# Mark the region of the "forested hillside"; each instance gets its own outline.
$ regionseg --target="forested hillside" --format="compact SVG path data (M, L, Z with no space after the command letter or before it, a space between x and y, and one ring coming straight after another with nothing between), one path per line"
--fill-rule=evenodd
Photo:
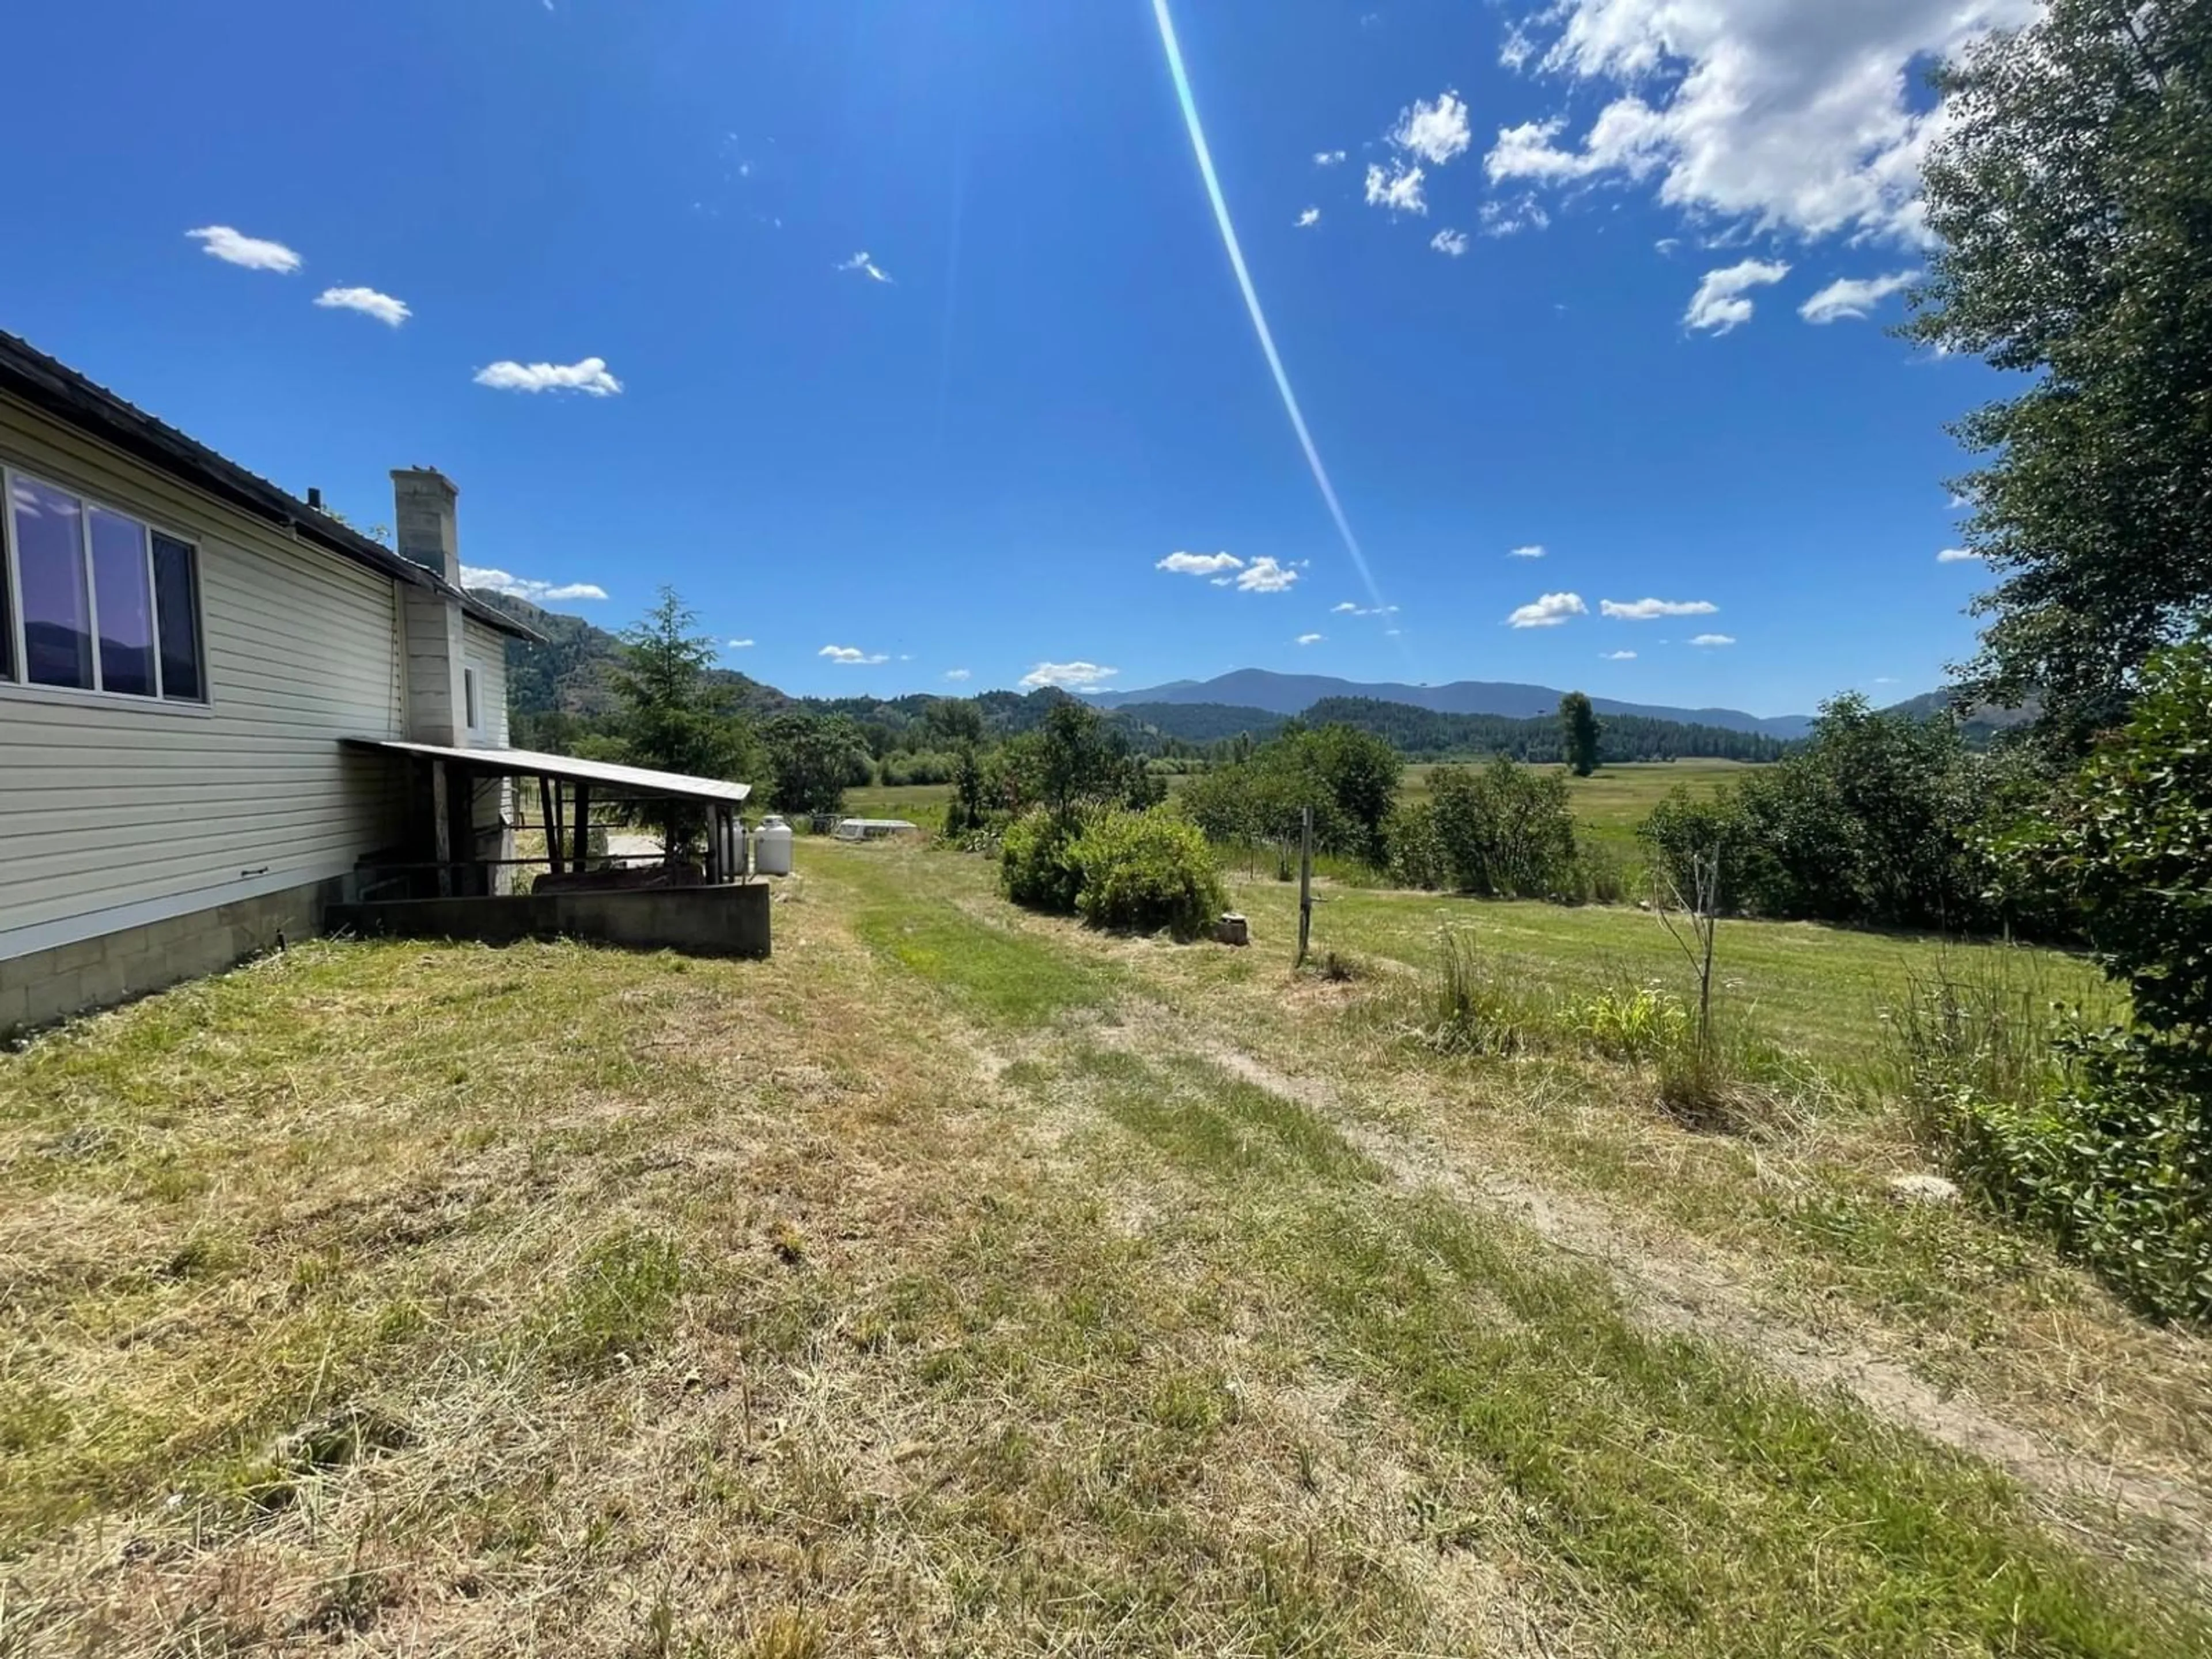
M1303 717L1309 725L1344 725L1382 737L1402 754L1421 759L1502 754L1526 763L1551 763L1565 759L1560 723L1556 716L1521 720L1489 715L1441 714L1413 706L1366 698L1334 697L1315 703ZM1789 747L1784 741L1761 734L1638 716L1612 714L1601 719L1600 761L1613 763L1693 757L1761 762L1778 759Z

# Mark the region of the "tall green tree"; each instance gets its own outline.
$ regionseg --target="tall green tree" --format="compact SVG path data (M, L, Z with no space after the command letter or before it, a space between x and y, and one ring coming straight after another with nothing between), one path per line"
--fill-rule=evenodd
M852 720L842 714L825 716L786 713L769 721L763 732L773 778L770 798L779 811L793 813L833 813L843 810L845 789L867 776L866 750L862 732Z
M760 752L747 725L732 712L727 694L707 677L717 654L714 640L696 631L697 617L670 587L662 587L655 606L622 635L623 659L611 680L622 706L617 733L622 758L630 764L695 776L743 781L739 773L754 769ZM695 847L704 833L706 809L694 803L667 801L641 805L636 817L656 830L672 858Z
M1563 750L1569 767L1577 777L1588 777L1598 768L1601 726L1589 696L1579 690L1563 695L1559 709Z
M2027 391L1971 414L1955 430L1988 464L1959 483L1973 507L1965 537L2001 578L1973 606L1990 621L1957 685L1960 702L2041 706L2034 733L2054 759L2077 753L2124 715L2148 656L2184 636L2212 602L2212 7L2202 0L2054 0L2038 23L1991 37L1937 74L1949 115L1925 167L1926 222L1940 240L1905 332L1921 343L2035 377Z

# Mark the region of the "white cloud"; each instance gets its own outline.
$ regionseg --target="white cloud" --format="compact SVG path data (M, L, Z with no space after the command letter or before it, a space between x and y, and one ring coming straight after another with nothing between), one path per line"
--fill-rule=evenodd
M1453 91L1448 90L1431 101L1418 100L1401 113L1399 125L1389 134L1390 142L1400 149L1409 151L1433 165L1443 166L1468 149L1471 142L1467 104Z
M1455 258L1463 256L1469 246L1469 238L1465 233L1448 228L1439 230L1431 240L1430 246L1436 251Z
M1547 556L1547 550L1542 544L1527 544L1516 547L1509 550L1507 556L1518 559L1533 560L1541 559Z
M1714 614L1719 607L1706 600L1674 601L1649 598L1630 602L1601 601L1601 614L1610 618L1644 622L1663 617L1679 617Z
M965 682L972 677L970 670L962 667L946 671L943 678L951 682Z
M1423 216L1428 211L1424 194L1424 173L1421 167L1395 161L1388 173L1381 164L1370 164L1365 176L1364 198L1368 205L1383 207L1394 214L1403 212Z
M1279 592L1289 590L1299 579L1299 570L1294 567L1283 565L1272 556L1262 556L1254 560L1235 577L1235 585L1239 591L1252 592Z
M1686 327L1723 334L1753 318L1753 302L1745 296L1746 289L1781 281L1791 268L1785 263L1747 259L1733 266L1709 271L1701 281L1683 318Z
M889 654L881 653L869 653L856 647L826 645L817 652L817 656L828 659L839 665L875 665L889 661Z
M1548 42L1540 67L1570 82L1594 84L1613 94L1584 136L1562 143L1562 116L1502 131L1486 162L1492 178L1636 179L1657 174L1659 200L1698 218L1757 231L1790 231L1816 238L1838 233L1912 243L1925 239L1918 199L1920 161L1948 115L1919 95L1918 69L1993 28L2025 23L2039 12L2039 0L1856 0L1820 4L1764 0L1553 0L1509 33L1509 49L1525 62L1539 36Z
M1363 607L1352 601L1344 601L1332 607L1332 614L1343 614L1356 617L1379 617L1396 614L1400 607L1395 605L1386 605L1367 607Z
M1295 643L1300 647L1304 647L1323 641L1326 636L1317 631L1301 635L1297 637Z
M1346 151L1341 149L1315 152L1313 158L1315 165L1326 167L1341 164L1346 158Z
M1921 274L1917 269L1875 277L1857 279L1840 279L1822 289L1800 307L1799 313L1808 323L1824 325L1843 319L1864 319L1880 301L1911 286Z
M567 366L542 362L527 365L510 360L496 362L475 374L474 383L495 389L533 392L575 390L597 398L617 394L623 389L620 381L609 372L605 360L593 356Z
M247 236L228 226L213 225L189 230L186 237L201 241L204 252L225 262L249 269L288 274L298 270L303 262L300 255L287 246L275 241Z
M1681 246L1680 240L1674 237L1665 237L1659 240L1654 243L1655 250L1663 257L1668 257Z
M1239 570L1243 567L1243 560L1223 551L1205 555L1177 550L1158 562L1154 568L1177 574L1209 576L1225 571Z
M726 649L735 650L750 648L755 646L756 641L750 638L732 638L726 641Z
M1978 561L1982 556L1971 550L1961 548L1950 548L1941 550L1936 556L1939 563L1954 563Z
M1718 633L1706 633L1693 636L1688 642L1694 647L1711 647L1732 646L1737 641L1733 636Z
M874 282L889 284L895 280L872 260L870 253L861 250L834 268L842 272L860 271Z
M1118 675L1119 669L1079 660L1066 663L1038 662L1019 684L1032 690L1049 686L1078 690L1097 689L1105 681Z
M610 596L601 586L587 582L557 583L514 575L501 568L461 566L461 579L464 587L487 589L535 603L553 601L605 600Z
M400 300L366 287L332 288L326 289L313 301L319 307L351 309L367 314L395 328L411 317L410 308Z
M1538 600L1517 608L1507 618L1507 625L1517 629L1559 626L1573 617L1587 614L1587 606L1579 595L1571 592L1555 592L1541 595Z
M1322 215L1317 206L1309 206L1299 214L1295 222L1295 227L1302 228L1310 228L1318 222Z
M1624 649L1600 654L1604 660L1620 661L1636 659L1638 654L1636 651Z
M1497 238L1513 235L1525 229L1547 229L1551 218L1532 193L1524 192L1516 202L1492 201L1483 204L1479 212L1482 234Z
M1499 52L1499 64L1510 70L1519 72L1536 52L1537 44L1528 33L1522 23L1509 23Z

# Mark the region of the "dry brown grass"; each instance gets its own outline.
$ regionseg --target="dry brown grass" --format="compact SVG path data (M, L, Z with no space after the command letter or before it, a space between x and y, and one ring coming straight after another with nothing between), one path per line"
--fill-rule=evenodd
M825 1655L861 1651L1718 1653L1808 1615L1860 1651L1984 1650L1985 1579L2036 1620L2083 1607L2078 1651L2185 1650L2188 1596L2047 1543L2001 1488L1903 1438L1740 1377L1725 1355L1644 1341L1532 1231L1443 1216L1381 1156L1427 1145L1455 1167L1601 1198L1655 1254L1692 1238L1753 1280L1825 1246L1756 1214L1719 1224L1728 1182L1828 1179L1829 1149L1700 1141L1605 1093L1606 1068L1411 1060L1367 1007L1394 980L1298 981L1258 955L1106 939L993 907L969 863L895 849L823 849L778 906L775 964L709 964L556 946L318 945L74 1027L0 1063L0 1653L228 1653L334 1644L392 1652ZM1943 1519L1928 1559L1898 1544L1904 1624L1856 1590L1836 1516L1866 1497ZM1724 1429L1741 1400L1788 1445L1810 1435L1859 1483L1806 1501L1742 1462ZM1555 1488L1522 1461L1549 1441L1526 1413L1588 1398L1550 1431L1583 1469ZM1651 1516L1696 1547L1671 1565L1708 1614L1652 1581ZM2082 1365L2119 1399L2155 1397L2084 1349ZM1264 1054L1264 1088L1220 1062ZM1663 1170L1678 1196L1636 1195ZM1851 1329L1878 1328L1847 1288ZM2116 1417L2131 1455L2149 1431Z

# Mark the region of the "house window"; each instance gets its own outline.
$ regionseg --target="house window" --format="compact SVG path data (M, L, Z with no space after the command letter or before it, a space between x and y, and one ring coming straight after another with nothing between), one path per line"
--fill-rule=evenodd
M466 729L470 733L480 735L482 729L477 670L472 666L465 666L463 670L463 685Z
M0 517L0 680L136 697L204 701L195 547L131 517L26 475L6 473L7 513Z

